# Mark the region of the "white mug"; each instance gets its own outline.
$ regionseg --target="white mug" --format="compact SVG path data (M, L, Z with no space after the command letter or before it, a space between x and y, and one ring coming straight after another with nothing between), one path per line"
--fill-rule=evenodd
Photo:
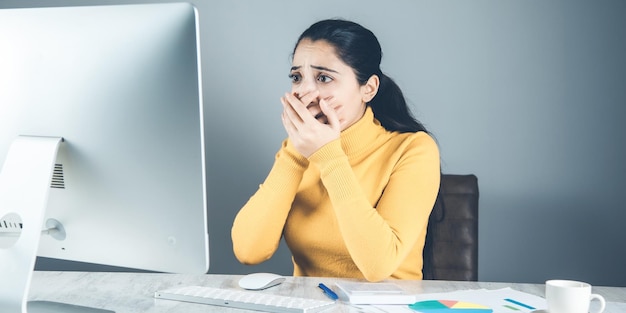
M605 308L605 299L600 295L591 293L591 285L583 282L568 280L548 280L546 283L546 287L545 291L546 295L547 307L549 313L589 313L590 302L595 299L600 302L600 310L594 313L602 313Z

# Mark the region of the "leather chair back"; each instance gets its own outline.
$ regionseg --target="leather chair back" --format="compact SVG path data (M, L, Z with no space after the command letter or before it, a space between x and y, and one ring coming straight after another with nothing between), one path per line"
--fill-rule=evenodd
M444 174L441 178L440 190L434 207L430 216L427 231L426 242L423 255L424 259L423 275L424 279L437 280L478 281L478 199L479 195L477 177L473 175L454 175Z

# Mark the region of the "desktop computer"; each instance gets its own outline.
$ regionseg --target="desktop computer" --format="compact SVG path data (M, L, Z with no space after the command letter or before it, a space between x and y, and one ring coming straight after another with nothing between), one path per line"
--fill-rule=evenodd
M0 274L4 278L0 288L0 312L98 312L98 310L46 303L26 304L36 256L162 272L185 273L207 273L209 265L204 128L198 14L192 5L184 3L149 4L13 9L0 9L0 210Z

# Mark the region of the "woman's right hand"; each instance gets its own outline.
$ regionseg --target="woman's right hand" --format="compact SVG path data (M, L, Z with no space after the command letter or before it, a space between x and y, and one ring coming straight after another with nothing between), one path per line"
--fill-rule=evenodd
M319 99L319 93L316 89L299 97L293 93L287 93L280 99L283 106L283 110L282 117L283 125L288 134L290 140L298 152L307 158L324 145L338 138L340 134L340 124L336 113L329 103L329 99Z

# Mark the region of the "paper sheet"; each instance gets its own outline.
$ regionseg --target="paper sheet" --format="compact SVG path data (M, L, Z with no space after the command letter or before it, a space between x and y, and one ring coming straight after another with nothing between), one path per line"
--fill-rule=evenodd
M494 313L530 313L536 310L545 309L546 303L544 298L522 292L509 288L502 288L504 289L490 290L484 289L455 291L451 292L422 294L417 295L417 301L438 300L452 300L480 304L488 307L492 309ZM407 305L375 305L371 306L355 306L356 312L377 313L412 313L421 312L410 309ZM456 310L450 310L450 313L454 313Z

